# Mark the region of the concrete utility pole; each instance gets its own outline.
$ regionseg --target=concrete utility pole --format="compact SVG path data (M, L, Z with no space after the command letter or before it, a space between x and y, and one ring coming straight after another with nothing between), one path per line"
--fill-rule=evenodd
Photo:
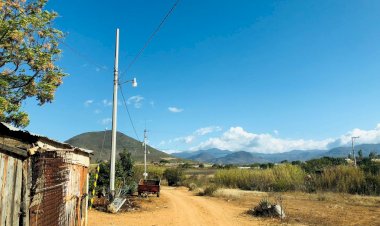
M116 32L116 39L115 54L114 75L114 81L113 100L113 104L112 125L112 145L111 154L110 165L111 163L110 170L110 199L113 200L115 195L115 172L116 150L116 144L117 122L117 105L118 83L118 66L119 44L119 30L117 27Z
M352 150L354 161L354 166L357 167L356 159L355 155L354 146L354 140L359 138L359 136L355 136L357 137L351 137L352 141Z
M147 170L147 161L146 163L147 157L147 131L148 130L144 129L144 172L143 177L144 175L144 180L146 180L148 175Z

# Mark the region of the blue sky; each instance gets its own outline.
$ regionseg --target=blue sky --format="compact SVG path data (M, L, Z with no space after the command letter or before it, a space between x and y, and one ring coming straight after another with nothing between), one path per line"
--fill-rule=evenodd
M110 129L113 76L113 66L115 29L120 27L120 50L119 69L123 80L136 77L140 86L133 88L128 84L123 85L123 91L129 102L129 108L140 139L146 122L151 145L165 151L192 150L215 147L228 149L267 152L279 152L294 149L324 149L334 146L347 144L351 135L360 135L359 143L380 143L380 107L378 103L380 78L380 13L380 1L219 1L181 0L175 10L135 64L125 73L126 68L175 1L112 1L67 1L50 1L47 6L61 14L54 24L67 34L65 41L70 47L62 45L63 53L59 63L69 75L56 93L55 101L42 107L37 106L32 99L23 106L30 114L31 122L27 129L63 141L82 132ZM135 137L124 106L120 105L118 127L120 131Z

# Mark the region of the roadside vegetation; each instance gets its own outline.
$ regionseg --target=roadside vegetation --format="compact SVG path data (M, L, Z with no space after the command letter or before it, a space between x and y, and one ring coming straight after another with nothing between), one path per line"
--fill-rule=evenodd
M371 156L358 158L357 167L351 162L343 158L337 158L325 157L318 159L314 159L304 162L297 161L291 162L284 161L277 164L270 163L262 164L254 164L243 167L235 165L207 165L203 164L187 163L175 165L149 165L147 169L149 178L154 179L161 179L163 184L167 184L170 186L186 186L191 191L199 195L204 195L213 196L220 188L235 188L248 191L273 192L280 192L293 191L312 193L329 192L365 195L380 195L380 162L371 160L377 157L371 154ZM142 177L144 170L144 166L135 164L129 160L128 153L122 153L125 157L117 161L116 166L116 183L120 189L132 194L138 182ZM96 191L106 190L109 183L109 164L105 162L101 162L98 183ZM122 164L128 164L133 166L125 168Z
M290 164L292 163L284 163L263 169L258 167L253 169L222 169L217 171L213 180L214 183L222 187L235 188L246 190L254 190L267 192L298 191L312 192L321 191L327 191L366 195L380 195L380 164L372 161L368 158L358 161L358 168L347 163L342 159L323 157L325 158L311 160L304 163Z

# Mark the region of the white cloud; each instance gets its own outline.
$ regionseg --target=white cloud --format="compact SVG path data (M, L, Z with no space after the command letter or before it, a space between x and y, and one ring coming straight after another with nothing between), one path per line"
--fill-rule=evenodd
M175 142L179 143L188 144L193 143L197 138L213 132L216 132L221 131L221 127L217 126L208 126L210 127L206 127L200 128L194 131L191 135L183 136L168 140L169 141L161 141L158 146L169 145Z
M221 127L217 126L211 126L207 127L204 127L196 130L194 133L195 134L199 136L202 136L210 133L215 132L221 131Z
M174 139L175 142L179 142L183 143L188 144L192 143L196 137L192 135L188 135L190 136L179 137Z
M100 67L95 67L95 71L98 72L100 72L102 70L107 70L107 67L106 66L102 66Z
M155 102L154 101L150 101L149 104L150 104L153 109L155 105Z
M162 149L160 150L166 153L171 154L181 152L180 150L172 149L163 149L165 150Z
M95 114L100 114L101 112L101 110L97 109L95 110L94 111Z
M279 133L279 131L277 130L273 130L273 133L276 135L280 134Z
M168 107L168 110L173 113L179 113L185 110L180 108L174 107Z
M103 105L106 106L112 106L112 104L113 104L111 100L103 99L105 100L102 100Z
M159 146L163 146L167 143L165 142L167 141L164 140L160 141L161 142L157 145Z
M284 139L276 138L269 134L259 134L251 133L246 131L241 127L231 127L228 131L224 132L220 137L209 138L208 140L201 143L196 147L193 147L194 150L201 149L215 148L224 149L235 151L241 151L241 150L254 152L275 153L288 151L298 149L304 150L319 149L325 149L332 139L327 139L319 141L298 139L290 140L292 139Z
M91 105L94 101L95 100L86 100L84 103L85 106L87 107Z
M355 142L356 144L371 143L380 143L380 123L373 129L369 130L365 130L357 128L354 129L350 131L336 139L328 145L328 149L329 148L340 146L347 145L351 143L351 137L356 136L354 137L359 136L359 139L356 139Z
M241 127L232 127L228 130L218 137L212 137L196 146L189 149L194 150L214 148L225 149L233 151L241 151L241 150L254 152L275 153L284 152L294 150L311 150L315 149L324 150L340 146L351 145L351 136L359 136L360 138L356 140L356 144L369 143L380 143L380 123L375 128L370 130L354 129L337 138L330 138L319 140L291 139L278 138L266 133L262 134L258 134L247 132Z
M102 118L101 124L104 125L109 125L112 121L112 119L110 118L104 118L103 120Z
M143 104L144 97L143 97L139 95L135 95L137 96L133 96L129 98L128 97L127 104L133 104L135 108L141 108L142 106L142 102Z

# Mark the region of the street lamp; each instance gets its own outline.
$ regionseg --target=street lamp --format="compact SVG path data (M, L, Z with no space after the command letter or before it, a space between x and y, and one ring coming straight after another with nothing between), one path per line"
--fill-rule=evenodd
M116 29L116 39L115 54L114 75L114 79L113 100L112 125L112 143L110 161L110 200L113 200L115 197L115 173L116 151L116 142L117 120L117 110L118 100L117 102L118 86L120 85L128 82L132 82L132 87L137 87L137 82L135 77L131 80L126 81L122 83L119 83L118 74L118 67L119 45L119 29Z
M120 84L118 85L126 84L124 83L132 82L132 87L135 87L133 88L137 87L138 84L136 78L133 78L133 79L118 83Z

